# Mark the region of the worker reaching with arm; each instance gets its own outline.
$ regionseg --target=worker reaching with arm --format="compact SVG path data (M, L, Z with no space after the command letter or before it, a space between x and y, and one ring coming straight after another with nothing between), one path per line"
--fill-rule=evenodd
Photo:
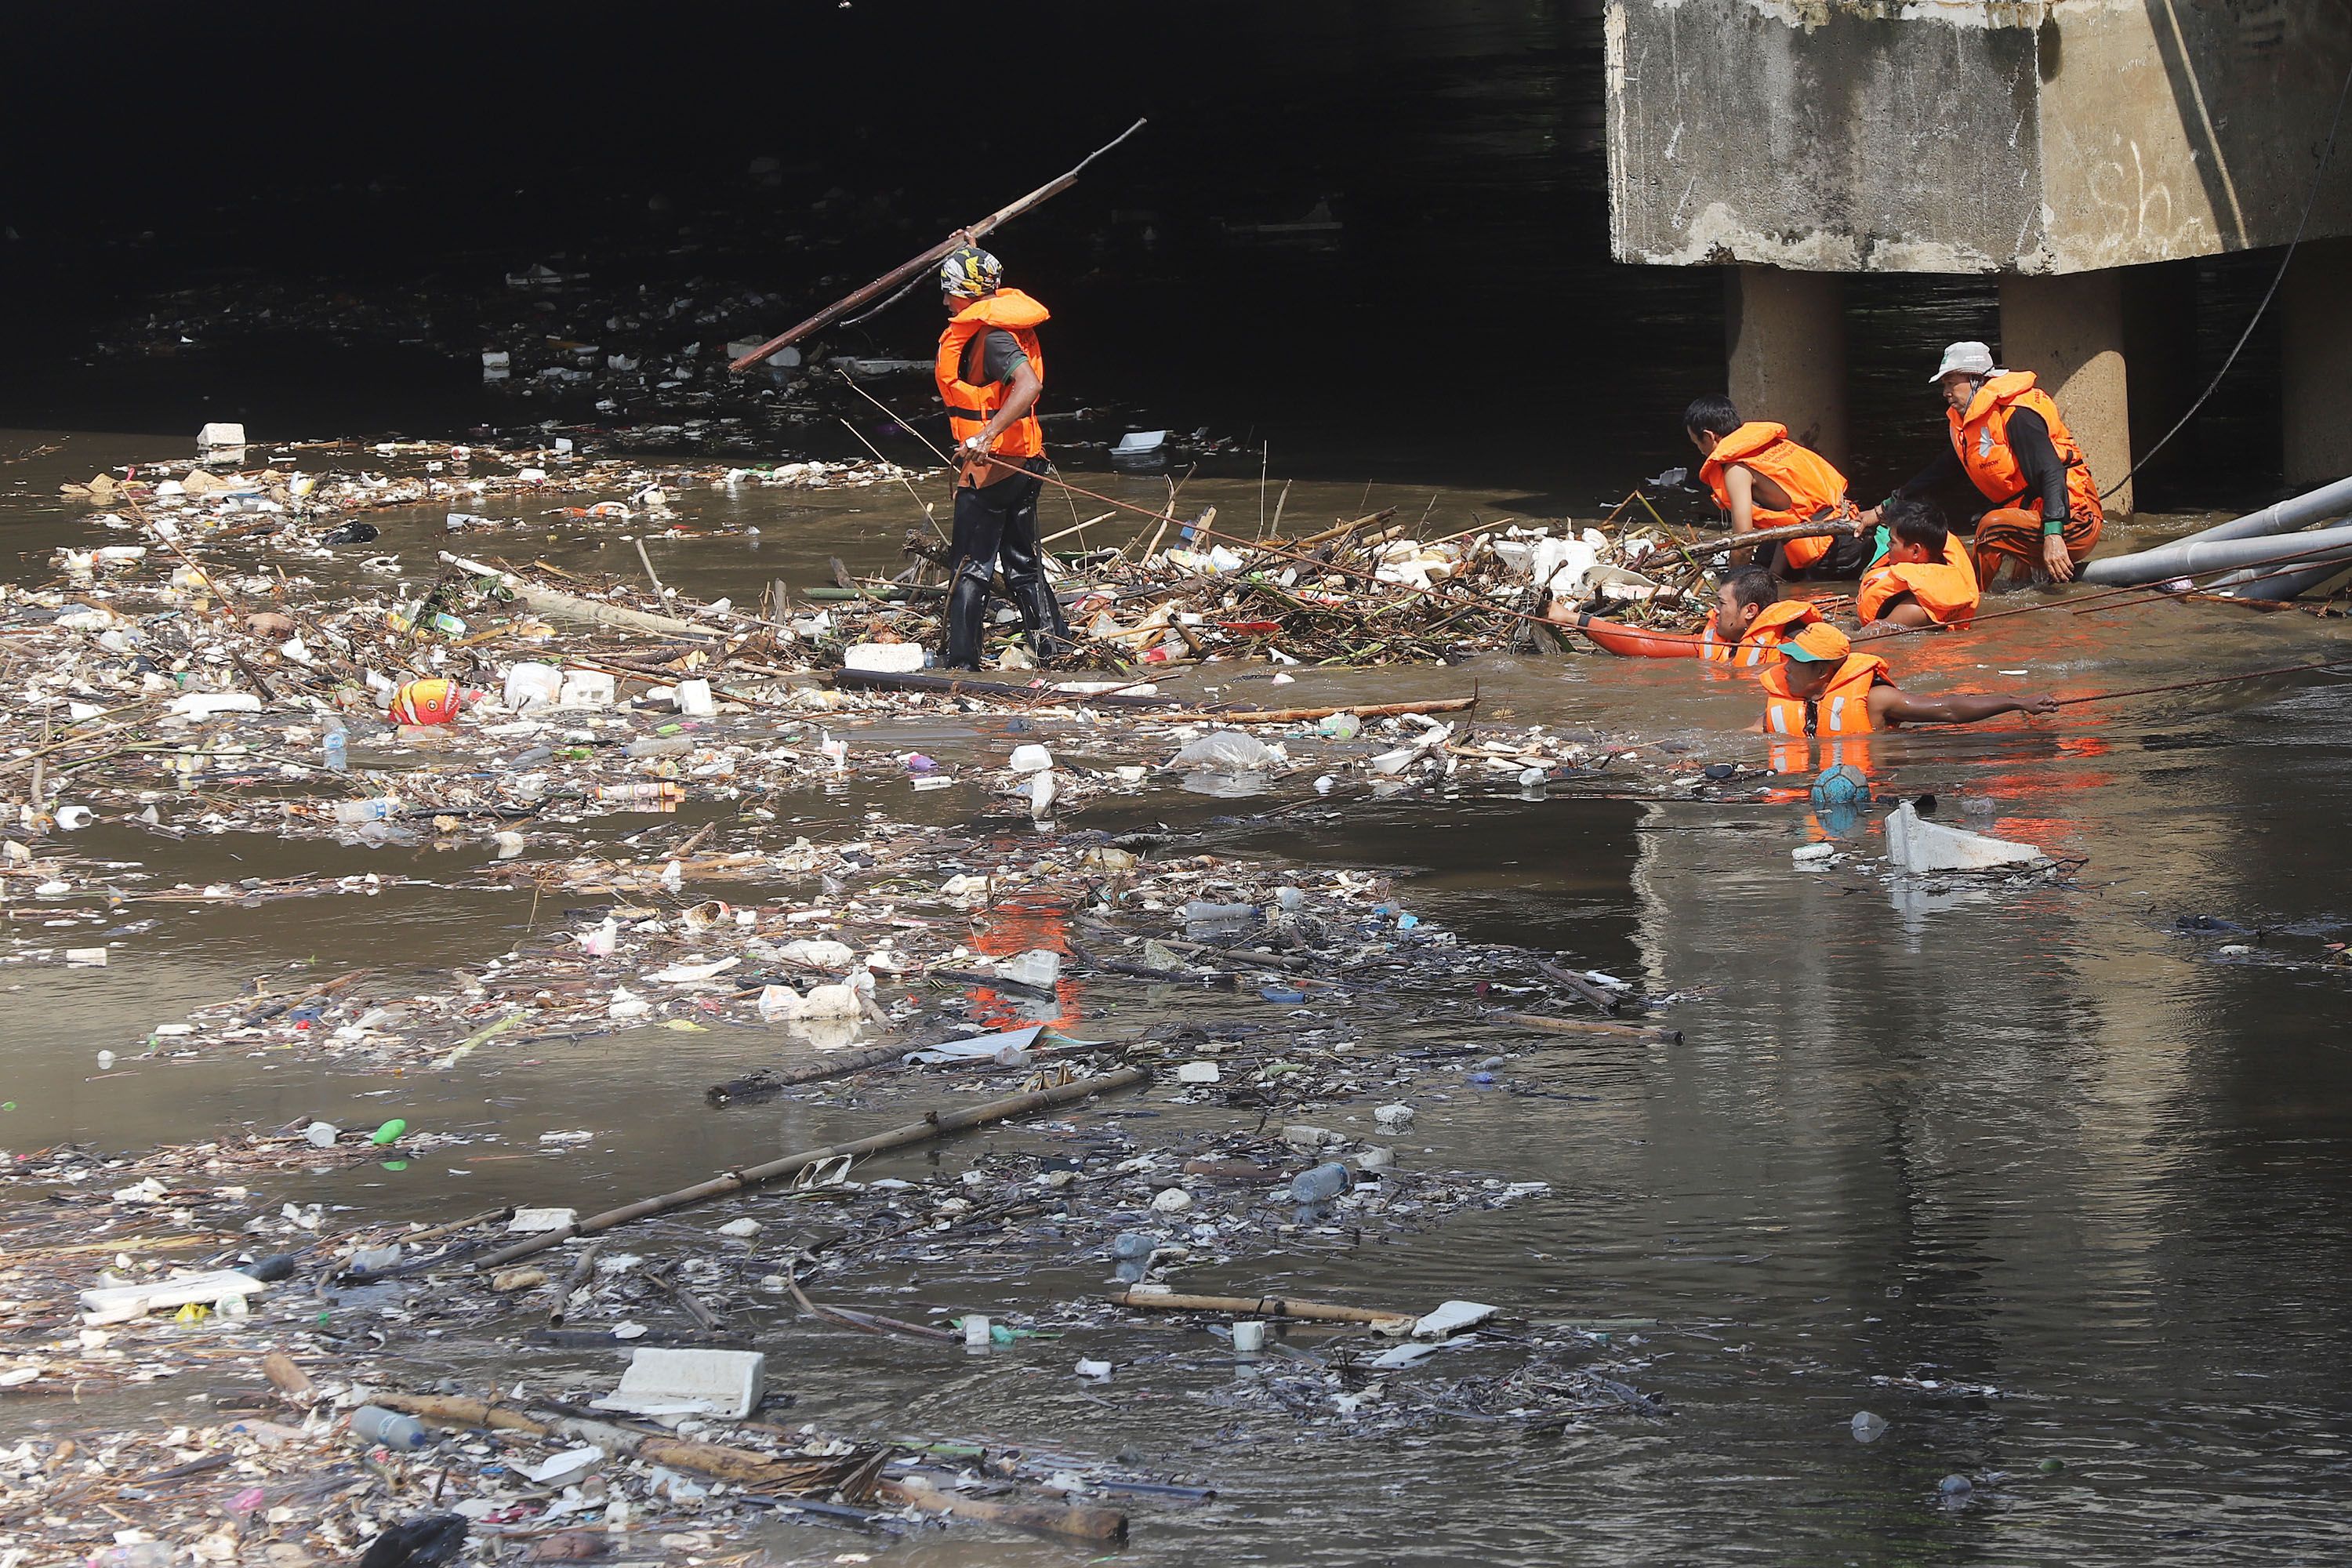
M1916 495L1964 475L1992 505L1976 522L1972 554L1980 586L1992 589L2006 564L2015 561L2030 576L2038 567L2055 582L2070 582L2100 537L2104 518L2099 491L2084 455L2049 395L2039 388L2034 374L1997 368L1988 345L1973 341L1949 344L1933 381L1939 388L1946 405L1951 447L1900 489L1893 500ZM1875 525L1884 509L1874 509L1864 521Z
M1858 516L1848 498L1846 478L1823 457L1790 438L1785 425L1762 421L1744 422L1728 396L1708 395L1690 403L1684 416L1685 433L1704 459L1698 475L1728 516L1735 535L1818 521L1846 523L1847 536L1790 539L1778 544L1763 564L1783 579L1853 577L1869 559L1873 542L1862 534ZM1746 563L1747 552L1735 552L1735 563Z
M1773 737L1860 735L1910 723L1972 723L2011 712L2055 713L2058 704L2052 698L1959 694L1936 699L1906 697L1895 687L1885 659L1854 651L1848 635L1824 622L1809 625L1777 646L1782 660L1767 667L1759 680L1767 700L1761 729Z
M958 467L953 514L946 666L978 669L991 582L999 565L1034 651L1043 656L1066 648L1069 627L1045 578L1037 510L1046 462L1034 407L1043 387L1043 358L1035 329L1049 317L1045 307L1020 290L1003 288L998 258L966 243L950 254L939 268L943 304L950 319L940 340L934 374L950 420Z

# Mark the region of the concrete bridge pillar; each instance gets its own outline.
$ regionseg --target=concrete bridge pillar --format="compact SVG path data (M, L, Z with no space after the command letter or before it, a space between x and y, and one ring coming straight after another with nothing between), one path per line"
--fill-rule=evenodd
M2308 486L2352 475L2352 238L2307 240L2298 247L2282 288L2284 468L2288 484Z
M1843 277L1838 273L1788 270L1763 265L1739 265L1725 268L1727 391L1744 418L1771 420L1786 425L1794 437L1843 468L1850 461Z
M2122 479L2132 465L2129 386L2125 354L2125 314L2122 273L2107 269L2058 276L2008 274L2000 282L2001 336L2000 361L2008 369L2032 371L2057 405L2103 490ZM2133 487L2127 484L2104 504L2111 517L2133 510Z

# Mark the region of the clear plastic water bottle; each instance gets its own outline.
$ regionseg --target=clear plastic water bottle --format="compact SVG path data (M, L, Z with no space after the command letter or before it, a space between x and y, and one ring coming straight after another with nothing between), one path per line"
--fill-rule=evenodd
M88 1568L169 1568L181 1555L178 1548L161 1541L112 1546L93 1554L86 1560Z
M350 1431L363 1440L397 1450L423 1448L435 1440L433 1436L415 1416L372 1405L364 1405L353 1411L349 1421Z
M387 820L398 810L398 800L389 796L381 796L364 800L339 802L334 808L337 823L353 825Z
M322 745L323 766L331 773L341 773L348 772L348 734L341 719L330 718L327 721Z
M1345 1164L1328 1161L1295 1176L1291 1185L1291 1201L1303 1205L1323 1204L1347 1191L1350 1182L1350 1173Z

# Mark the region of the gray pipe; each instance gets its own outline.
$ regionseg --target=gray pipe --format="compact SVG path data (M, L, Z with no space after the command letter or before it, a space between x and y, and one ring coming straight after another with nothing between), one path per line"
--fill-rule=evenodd
M2352 561L2352 524L2341 524L2302 533L2281 536L2186 540L2134 554L2095 560L2085 564L2077 576L2084 583L2114 586L2140 585L2231 570L2288 564L2287 557L2297 556L2313 563Z
M2226 595L2239 600L2284 602L2297 598L2345 573L2346 562L2334 561L2309 569L2267 575L2263 572L2250 571L2233 574L2210 585L2206 591Z
M2352 478L2347 478L2175 541L2179 544L2259 537L2292 531L2352 512Z

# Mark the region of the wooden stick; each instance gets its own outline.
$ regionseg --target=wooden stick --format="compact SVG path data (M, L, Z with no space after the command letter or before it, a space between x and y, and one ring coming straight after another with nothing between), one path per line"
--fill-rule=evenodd
M250 1026L280 1016L295 1007L341 990L356 981L373 973L370 968L352 971L290 996L266 1002L240 1018L240 1026Z
M877 1495L897 1502L945 1516L1103 1542L1124 1542L1128 1533L1128 1516L1120 1510L1088 1506L1002 1502L941 1492L919 1477L882 1481L877 1489Z
M1412 702L1260 710L1209 710L1206 715L1229 723L1284 723L1313 721L1340 713L1351 713L1364 719L1468 710L1475 706L1479 699L1471 697Z
M1062 530L1040 542L1041 545L1055 542L1073 533L1081 533L1085 528L1102 522L1116 515L1115 511L1106 511L1079 522L1069 528Z
M908 261L904 263L729 364L730 371L740 374L776 353L873 300L879 297L945 258L962 241L960 236L951 236ZM975 240L1074 185L1084 168L1139 131L1148 121L1139 119L1125 132L1087 157L1070 171L969 226L963 233Z
M605 1244L600 1239L592 1242L583 1249L558 1287L558 1294L549 1312L549 1327L555 1328L562 1327L572 1297L590 1278Z
M1205 1312L1249 1317L1399 1326L1419 1321L1419 1314L1338 1306L1276 1297L1246 1298L1172 1293L1146 1295L1124 1290L1105 1297L1111 1304L1134 1309Z
M1289 560L1355 578L1381 583L1375 571L1312 559L1295 550L1220 531L1197 521L1190 525L1197 537L1225 541L1242 551L1255 551L1272 557ZM1421 598L1459 609L1482 608L1506 618L1548 626L1556 624L1538 612L1523 611L1454 594L1442 593L1433 587L1417 588L1408 584L1386 583L1382 586L1397 595ZM1845 521L1810 523L1740 535L1724 549L1744 548L1752 543L1776 542L1786 538L1833 536L1852 531ZM1072 492L1160 521L1160 531L1177 521L1170 512L1158 512L1077 486L1050 473L1038 478ZM1018 465L985 453L976 459L1013 470Z
M1671 1044L1681 1044L1681 1031L1661 1026L1594 1020L1574 1019L1506 1011L1490 1016L1496 1020L1549 1032L1605 1035L1622 1037L1650 1039Z
M1140 1084L1150 1077L1142 1068L1128 1068L1050 1089L1010 1097L960 1110L930 1112L922 1120L858 1140L788 1155L762 1164L725 1172L693 1186L649 1197L530 1237L477 1260L476 1270L484 1271L549 1248L580 1235L597 1233L639 1219L729 1194L845 1156L854 1158L935 1139L946 1134Z
M1344 536L1369 524L1383 522L1394 516L1395 509L1391 507L1337 525L1293 542L1293 547L1301 550L1307 550Z
M945 543L953 543L947 532L943 531L934 516L930 504L926 502L905 476L901 473L897 479L907 490L933 532ZM840 422L877 460L893 468L897 468L853 425L844 417Z
M1593 983L1559 966L1540 959L1535 959L1534 965L1541 973L1574 993L1580 998L1606 1013L1614 1014L1620 1005L1620 998Z
M662 584L650 561L642 536L637 536L634 542L646 573L656 594L666 600L671 595Z
M537 1437L567 1436L608 1445L641 1459L747 1485L776 1488L782 1492L831 1490L841 1482L838 1463L644 1434L608 1423L540 1416L488 1401L467 1397L380 1392L370 1395L373 1403L443 1426L513 1431ZM1019 1504L962 1497L940 1491L920 1476L881 1481L877 1494L928 1512L1093 1540L1120 1541L1128 1534L1128 1517L1118 1510L1041 1503Z
M443 552L440 560L470 574L496 579L528 608L543 615L583 621L588 624L665 637L692 637L710 641L723 640L725 634L721 628L655 615L539 587L508 571Z
M2061 707L2180 690L2198 689L2297 673L2343 669L2352 667L2342 660L2319 662L2281 667L2168 684L2128 689L2056 700Z

